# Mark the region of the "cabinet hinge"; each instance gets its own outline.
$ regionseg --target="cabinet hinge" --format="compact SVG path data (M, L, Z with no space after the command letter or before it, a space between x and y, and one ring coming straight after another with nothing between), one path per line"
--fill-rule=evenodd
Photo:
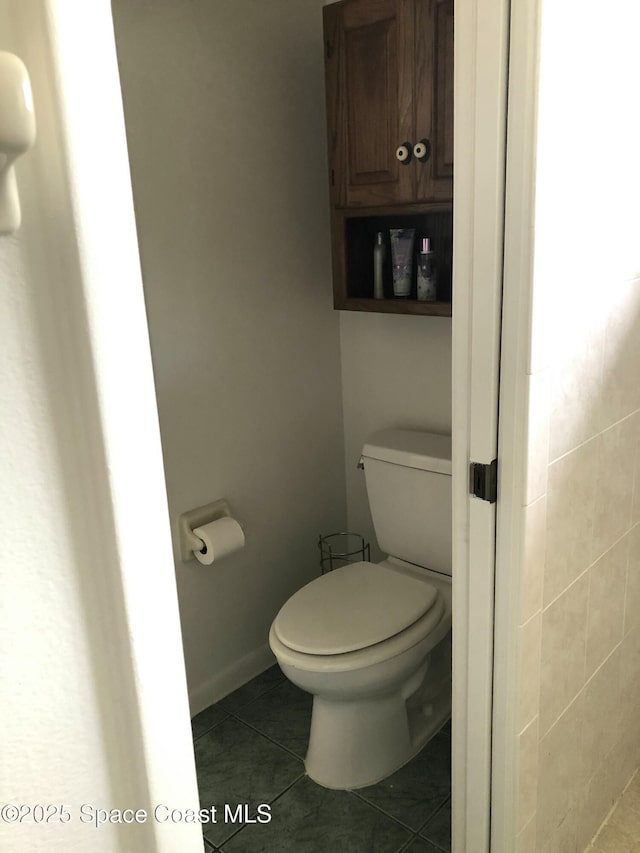
M331 41L327 39L326 44L326 59L330 59L333 53L333 45Z
M487 464L483 463L471 462L470 471L471 475L470 492L475 496L490 503L495 503L497 499L497 484L498 462L496 458L492 462Z

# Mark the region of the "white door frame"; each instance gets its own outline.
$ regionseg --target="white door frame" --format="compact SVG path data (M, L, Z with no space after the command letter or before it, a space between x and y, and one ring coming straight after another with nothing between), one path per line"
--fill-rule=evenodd
M469 462L490 463L497 455L499 372L503 262L504 187L509 26L509 0L455 0L455 137L453 303L453 624L452 853L488 853L491 842L491 802L495 540L496 505L469 495Z
M492 853L511 853L517 846L519 667L519 626L521 611L521 575L525 494L523 484L526 461L525 431L528 419L528 384L531 317L531 290L534 238L536 132L538 91L539 39L542 0L513 3L511 8L506 177L505 192L503 318L501 351L499 456L500 460L499 495L497 519L494 675L494 717L492 747Z

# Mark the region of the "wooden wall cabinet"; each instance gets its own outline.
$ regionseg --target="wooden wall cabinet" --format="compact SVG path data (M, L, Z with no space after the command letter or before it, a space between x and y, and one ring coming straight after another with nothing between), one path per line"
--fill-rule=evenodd
M453 189L453 0L342 0L324 8L325 63L335 307L358 310L450 314L450 257L448 265L449 281L440 282L449 304L372 299L372 262L366 261L362 238L357 248L348 245L354 234L370 233L364 220L373 217L380 229L402 227L408 216L417 227L417 237L447 232L441 215L451 212ZM347 227L351 218L361 221L361 228ZM360 273L354 257L364 259ZM441 262L441 272L446 272L447 262ZM437 249L446 251L445 239Z

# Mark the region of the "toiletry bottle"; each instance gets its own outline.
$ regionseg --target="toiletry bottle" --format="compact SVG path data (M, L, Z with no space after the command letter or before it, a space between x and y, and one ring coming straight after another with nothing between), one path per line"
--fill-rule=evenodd
M405 228L403 229L390 229L391 254L392 258L393 290L394 297L410 298L411 290L415 228Z
M374 270L374 285L373 294L375 299L384 299L383 276L383 266L385 254L385 246L383 240L383 232L378 232L373 252Z
M422 243L422 248L418 256L417 283L417 299L420 301L437 301L436 274L433 259L433 253L430 248L430 238L423 238Z

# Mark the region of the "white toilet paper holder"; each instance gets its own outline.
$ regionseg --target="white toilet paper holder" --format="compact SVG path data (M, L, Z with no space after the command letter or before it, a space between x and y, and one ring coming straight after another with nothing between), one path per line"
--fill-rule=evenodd
M194 558L194 551L200 551L203 546L203 541L193 533L193 529L204 525L221 518L233 516L228 503L225 499L220 499L204 506L190 510L181 514L178 518L180 552L182 561L186 562Z

